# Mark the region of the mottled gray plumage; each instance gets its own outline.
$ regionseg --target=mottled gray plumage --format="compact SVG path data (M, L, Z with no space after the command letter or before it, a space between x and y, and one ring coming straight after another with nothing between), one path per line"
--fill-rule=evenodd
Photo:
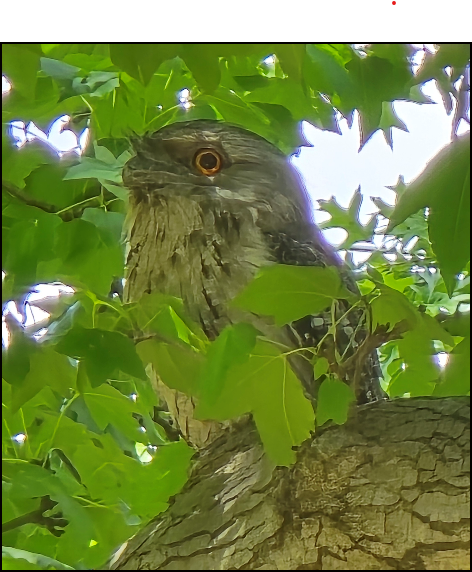
M255 275L261 267L276 263L295 265L338 265L348 289L357 290L354 282L311 219L309 202L299 178L282 153L266 140L244 129L213 120L200 120L174 124L135 142L136 156L126 164L123 175L124 184L130 189L128 280L125 294L128 300L138 300L144 293L157 290L183 299L189 315L200 324L210 339L214 339L225 326L243 319L252 321L259 330L290 347L310 346L317 343L327 331L331 318L330 311L314 317L309 316L283 328L276 328L269 319L246 314L238 310L228 308L227 304ZM336 342L340 354L349 346L351 352L364 339L366 330L359 322L362 313L352 311L341 324ZM367 360L362 376L362 400L371 401L381 396L375 355ZM222 169L211 177L196 170L193 160L198 150L215 149L222 159ZM313 388L313 373L309 362L300 358L292 364L308 392ZM346 303L338 302L338 318L347 310Z

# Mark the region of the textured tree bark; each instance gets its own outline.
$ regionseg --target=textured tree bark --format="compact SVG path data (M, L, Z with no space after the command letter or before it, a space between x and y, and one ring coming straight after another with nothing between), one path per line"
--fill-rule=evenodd
M130 541L111 569L139 570L469 570L469 451L470 445L469 424L470 406L468 397L446 399L409 399L378 403L358 408L356 415L345 426L332 426L317 432L313 440L299 448L297 464L289 468L275 467L265 455L251 420L235 424L207 448L198 453L189 481L181 493L174 498L168 510L150 523Z

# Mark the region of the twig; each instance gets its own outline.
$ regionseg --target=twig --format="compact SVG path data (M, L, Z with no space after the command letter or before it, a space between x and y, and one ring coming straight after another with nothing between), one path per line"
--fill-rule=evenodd
M386 326L378 326L374 333L368 335L361 344L356 352L343 363L338 366L336 372L340 379L344 379L348 371L354 371L353 385L356 395L360 386L360 381L362 370L362 366L370 354L379 347L389 341L400 339L405 332L409 329L407 322L404 320L396 324L397 325L389 332Z
M104 200L100 194L73 205L64 209L59 209L55 206L36 199L32 197L21 189L7 181L2 180L2 188L11 196L29 206L35 207L48 213L57 215L66 222L80 217L85 209L94 206L102 206ZM109 196L113 196L111 192Z
M51 500L49 496L45 496L41 498L40 507L36 510L22 515L2 524L2 533L9 531L27 524L37 524L43 526L49 530L56 538L66 532L62 529L68 524L67 520L62 518L62 512L54 516L44 516L44 512L51 510L57 505L57 502ZM57 529L58 526L62 530Z
M40 209L46 212L54 214L57 210L55 206L38 200L30 196L22 190L14 185L6 181L2 180L2 188L5 189L8 194L26 204Z

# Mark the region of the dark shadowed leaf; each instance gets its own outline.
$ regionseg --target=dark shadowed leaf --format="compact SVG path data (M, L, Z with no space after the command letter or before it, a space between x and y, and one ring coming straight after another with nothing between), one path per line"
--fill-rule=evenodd
M352 96L354 105L360 112L361 132L361 149L375 131L380 127L382 112L382 105L384 101L388 102L397 99L406 99L410 89L409 84L412 74L408 61L393 61L371 55L363 58L355 57L346 64L353 86Z
M213 92L219 85L221 76L219 64L218 47L212 44L183 44L180 50L179 54L191 72L197 83L205 92Z
M56 346L57 351L75 359L84 360L88 376L93 387L100 385L117 369L141 379L146 379L146 375L133 343L129 338L120 333L95 329L87 329L80 326L74 326L62 339Z
M110 57L113 63L122 70L145 85L148 84L153 75L164 60L169 59L177 55L178 44L121 44L117 43L115 44L110 44Z

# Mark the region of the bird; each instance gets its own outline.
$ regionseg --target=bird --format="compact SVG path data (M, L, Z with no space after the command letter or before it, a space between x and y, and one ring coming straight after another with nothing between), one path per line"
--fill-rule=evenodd
M358 293L355 280L312 219L308 196L299 176L285 154L269 141L242 127L218 120L197 119L170 124L153 133L133 138L134 155L123 168L123 184L130 192L126 227L128 247L124 301L138 301L144 294L156 291L182 299L188 316L200 325L209 340L215 340L225 327L241 320L250 320L259 331L291 348L315 347L322 339L327 339L333 316L330 309L317 315L305 317L279 328L268 317L245 313L229 304L231 300L248 285L262 268L275 264L302 266L337 267L345 286L354 293ZM206 446L217 432L211 425L202 426L192 416L193 400L166 387L160 382L160 390L183 435L198 447ZM364 314L355 308L350 311L347 301L339 300L336 307L336 322L335 351L349 355L356 350L368 334ZM386 397L379 383L381 375L377 355L373 350L362 366L358 402L372 402ZM290 363L307 393L313 395L314 380L313 367L308 360L295 357Z

